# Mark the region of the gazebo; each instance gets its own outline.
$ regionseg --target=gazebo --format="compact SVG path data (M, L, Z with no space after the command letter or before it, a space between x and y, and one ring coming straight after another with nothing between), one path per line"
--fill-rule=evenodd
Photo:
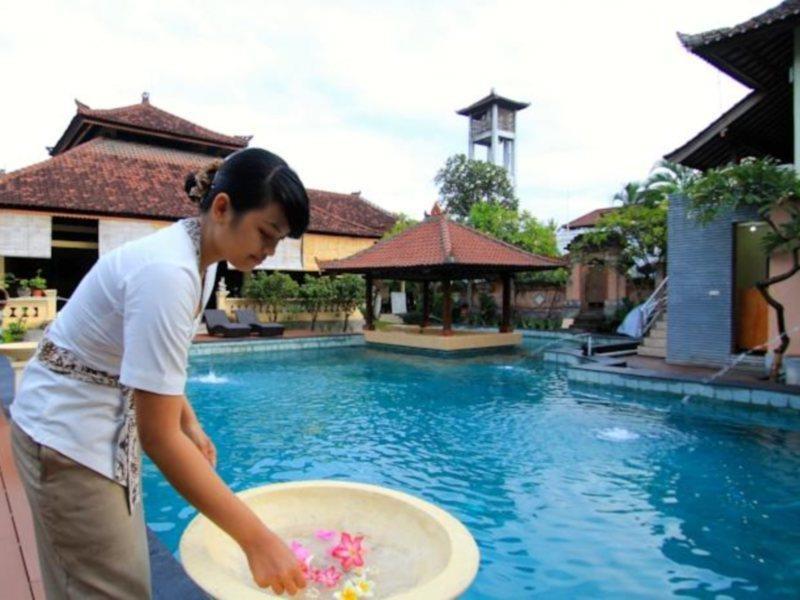
M366 317L364 333L367 342L387 345L446 351L511 346L521 344L521 334L513 332L511 321L511 281L516 272L551 270L565 266L561 259L532 254L454 221L436 204L424 221L391 238L382 241L369 248L344 259L319 263L321 270L329 274L351 273L364 275L366 280ZM452 325L452 308L451 285L453 280L491 279L499 276L502 281L502 315L498 332L454 331ZM373 291L374 282L379 279L423 282L423 318L421 327L397 326L385 331L376 331L374 326ZM444 297L442 327L430 326L431 284L440 280Z

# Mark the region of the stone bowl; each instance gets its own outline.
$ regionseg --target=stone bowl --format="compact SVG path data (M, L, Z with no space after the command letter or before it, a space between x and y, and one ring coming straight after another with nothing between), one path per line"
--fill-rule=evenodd
M476 542L465 526L450 514L434 505L408 494L378 486L353 482L317 480L265 485L236 494L284 541L301 538L318 529L332 529L364 536L366 567L377 572L369 576L375 583L375 600L386 597L395 600L456 598L468 588L477 574L480 557ZM191 522L180 540L180 556L187 573L211 596L220 600L241 600L286 597L273 595L270 590L259 589L252 579L244 554L232 539L203 515L198 515ZM293 597L299 599L311 596L304 591Z

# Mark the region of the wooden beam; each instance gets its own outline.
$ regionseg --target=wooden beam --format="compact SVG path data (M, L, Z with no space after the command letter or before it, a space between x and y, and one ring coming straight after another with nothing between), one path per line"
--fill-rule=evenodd
M452 329L452 305L451 282L448 278L442 281L443 295L443 323L442 336L449 336L453 334Z
M365 329L371 331L375 330L374 319L373 294L373 276L368 273L365 278L366 280L366 309L367 313L365 316Z
M430 324L431 295L430 283L426 281L422 281L423 303L423 309L422 328L427 328Z
M68 240L60 240L54 239L51 244L52 248L82 249L98 249L99 244L95 242L88 242Z
M499 329L500 333L507 333L512 331L510 315L511 316L510 304L511 288L511 278L510 274L502 274L502 313L500 327Z

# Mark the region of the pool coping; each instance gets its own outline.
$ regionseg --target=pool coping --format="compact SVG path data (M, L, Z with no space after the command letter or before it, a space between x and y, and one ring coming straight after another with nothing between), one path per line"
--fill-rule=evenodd
M299 338L278 339L270 338L249 338L245 340L210 342L192 345L189 351L189 357L252 352L271 352L310 349L350 347L366 345L363 336L359 333L344 334L311 336Z
M630 389L641 391L669 393L683 397L689 396L766 408L786 409L800 412L800 387L768 382L720 381L710 382L707 377L685 374L678 374L648 369L633 369L597 362L588 362L579 350L555 349L544 353L543 360L563 366L567 369L567 377L570 381Z

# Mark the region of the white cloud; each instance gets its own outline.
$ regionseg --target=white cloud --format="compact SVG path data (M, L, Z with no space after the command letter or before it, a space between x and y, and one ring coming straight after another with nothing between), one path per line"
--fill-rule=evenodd
M0 168L14 169L45 158L43 146L54 144L74 113L73 97L99 108L135 103L143 90L150 90L155 105L221 132L255 135L253 143L276 150L294 164L308 186L347 192L359 189L379 205L419 216L435 201L434 174L449 154L466 151L466 120L453 112L486 94L493 85L504 95L533 103L519 117L518 182L522 205L538 216L564 222L609 201L611 194L628 180L644 178L652 163L699 131L741 96L745 90L681 48L674 31L695 32L739 22L770 7L775 0L580 1L558 4L550 2L228 2L156 2L152 0L121 5L98 2L15 3L5 8L0 28L0 62L6 84L0 114Z

